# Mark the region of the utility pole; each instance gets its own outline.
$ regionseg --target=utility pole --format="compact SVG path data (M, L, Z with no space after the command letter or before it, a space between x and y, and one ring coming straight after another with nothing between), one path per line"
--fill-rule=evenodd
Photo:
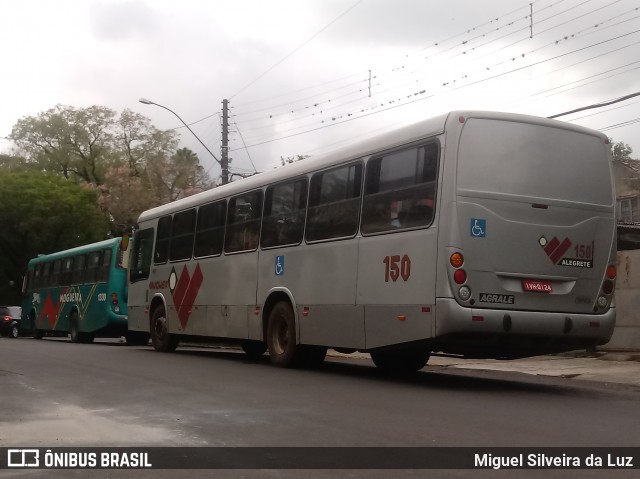
M221 156L221 176L223 185L229 183L229 177L228 140L228 100L224 99L222 102L223 107L222 112L222 133Z

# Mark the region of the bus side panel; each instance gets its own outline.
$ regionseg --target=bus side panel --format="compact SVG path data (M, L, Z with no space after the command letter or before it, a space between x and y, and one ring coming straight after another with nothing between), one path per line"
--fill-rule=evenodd
M299 341L303 344L312 344L339 347L364 348L364 322L362 308L356 307L356 284L358 257L358 239L343 241L333 241L299 247L272 249L261 252L258 298L259 305L264 303L270 290L279 287L290 291L300 312L304 307L308 308L308 315L298 314L298 329Z
M207 311L207 332L209 336L238 338L248 338L248 317L253 311L256 300L256 281L259 253L255 252L250 252L204 260L200 262L204 278L202 287L197 296L196 305L210 305Z
M252 310L255 303L255 280L258 253L253 252L242 254L202 259L188 262L171 263L154 267L147 283L153 286L150 291L150 297L157 293L162 293L167 302L167 317L170 332L178 334L239 338L248 338L248 311ZM131 328L138 330L148 330L148 320L136 306L130 306L130 314ZM142 290L145 286L142 281L132 286Z
M428 338L431 336L435 299L437 248L437 228L433 227L428 229L360 238L360 258L358 268L358 291L357 302L365 307L366 347L368 349Z

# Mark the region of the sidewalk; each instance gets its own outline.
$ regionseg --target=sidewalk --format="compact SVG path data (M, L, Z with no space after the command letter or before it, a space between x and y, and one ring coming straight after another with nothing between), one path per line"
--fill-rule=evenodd
M596 352L593 356L587 357L584 351L504 361L494 360L463 359L434 356L430 358L427 367L434 366L453 368L517 372L534 375L556 377L640 386L640 352ZM351 355L346 355L330 350L328 354L333 357L369 359L369 354L355 353Z

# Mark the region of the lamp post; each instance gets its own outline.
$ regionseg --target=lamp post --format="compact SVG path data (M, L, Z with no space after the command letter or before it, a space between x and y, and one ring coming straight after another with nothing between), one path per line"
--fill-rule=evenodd
M140 98L138 102L148 105L154 105L162 108L170 112L179 119L182 124L188 129L199 142L221 167L223 173L222 176L222 184L228 183L228 175L223 174L228 171L228 165L223 164L224 162L218 159L209 149L182 118L179 115L169 108L163 105L157 103L145 98Z

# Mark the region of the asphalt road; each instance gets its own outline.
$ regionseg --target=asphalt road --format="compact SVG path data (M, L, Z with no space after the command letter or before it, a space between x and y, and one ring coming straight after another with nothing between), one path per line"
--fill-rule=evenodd
M369 360L331 358L318 370L289 370L272 367L265 355L260 361L251 361L234 349L184 347L172 354L157 353L149 347L129 347L115 341L92 344L73 344L63 339L0 338L0 399L4 407L0 422L0 447L161 446L322 446L333 446L602 447L640 446L640 391L607 385L506 372L456 369L429 366L415 375L391 378L380 373ZM603 477L603 471L550 471L532 470L503 477ZM403 471L397 474L371 471L362 477L434 477L427 471ZM445 471L438 472L437 477L494 477L494 471ZM291 471L245 471L241 477L301 477ZM119 477L176 477L175 471L137 471ZM315 473L304 472L305 477L359 477L354 471L332 474L322 471ZM637 471L604 471L605 477L634 477ZM51 471L45 477L70 477L83 471ZM211 477L240 477L238 471L213 471ZM118 471L87 471L95 477L114 477ZM0 471L0 477L23 477L16 471ZM36 471L27 471L24 477L35 477Z

